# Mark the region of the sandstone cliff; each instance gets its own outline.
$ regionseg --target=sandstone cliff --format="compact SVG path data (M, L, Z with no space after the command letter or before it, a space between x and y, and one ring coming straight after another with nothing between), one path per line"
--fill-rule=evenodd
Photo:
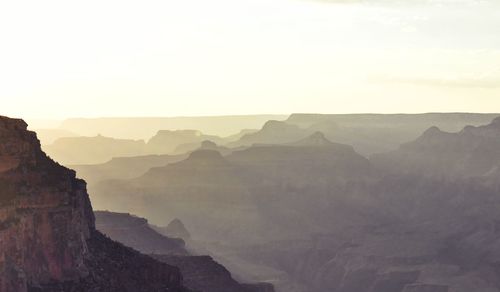
M28 131L26 123L21 120L0 117L0 291L8 292L39 291L184 291L182 287L182 277L178 269L161 263L112 241L95 230L94 216L84 181L75 178L75 172L61 166L50 159L42 152L35 133Z

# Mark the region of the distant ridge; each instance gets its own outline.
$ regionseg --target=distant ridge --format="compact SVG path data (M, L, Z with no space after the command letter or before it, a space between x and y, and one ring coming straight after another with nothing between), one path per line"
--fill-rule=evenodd
M330 146L334 144L334 143L327 139L323 133L318 131L309 136L294 143L289 144L295 146L314 146L319 147Z
M457 132L445 132L434 126L428 129L419 137L413 141L402 145L398 150L372 156L371 160L380 168L393 173L414 173L426 176L437 177L469 177L484 176L495 171L500 165L500 117L486 125L478 126L467 126Z
M196 129L212 135L227 136L235 134L239 132L243 129L252 129L261 128L264 123L269 120L283 120L287 118L287 115L281 115L266 114L262 115L238 115L216 116L173 117L121 117L115 118L111 117L95 118L71 118L63 121L59 128L71 131L84 136L92 136L102 132L102 135L119 138L142 139L147 139L160 130Z

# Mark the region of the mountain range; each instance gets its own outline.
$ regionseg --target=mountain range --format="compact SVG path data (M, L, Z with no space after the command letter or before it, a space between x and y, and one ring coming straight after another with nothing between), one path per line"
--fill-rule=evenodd
M325 134L316 131L304 137L288 135L288 129L298 128L278 122L283 133L277 145L256 137L267 131L252 133L255 143L224 156L213 150L193 151L186 160L151 169L141 176L131 179L102 181L92 186L93 199L99 207L130 211L148 217L157 225L179 217L191 234L191 240L211 251L217 259L243 277L270 280L257 271L268 270L278 291L325 292L392 292L423 291L440 292L499 291L500 287L494 280L497 276L498 250L498 192L497 149L500 133L496 119L485 126L468 126L453 134L431 127L412 142L405 143L397 150L372 156L368 159L357 153L352 146L331 142Z
M0 116L0 291L11 292L59 292L82 291L187 292L203 291L210 292L274 292L271 284L241 284L232 278L228 270L207 256L190 256L183 240L165 237L151 228L145 219L123 214L100 212L94 214L86 188L86 182L76 178L75 172L56 163L43 152L35 133L27 130L27 124L21 121Z

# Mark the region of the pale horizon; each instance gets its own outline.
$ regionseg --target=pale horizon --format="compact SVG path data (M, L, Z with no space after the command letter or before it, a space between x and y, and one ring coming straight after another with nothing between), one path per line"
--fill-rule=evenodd
M0 4L0 33L3 43L0 47L0 97L3 115L36 119L62 119L70 117L197 116L308 112L313 113L355 113L500 112L500 15L500 3L492 0L435 0L395 1L232 0L180 1L88 1L82 4L59 1L11 1Z

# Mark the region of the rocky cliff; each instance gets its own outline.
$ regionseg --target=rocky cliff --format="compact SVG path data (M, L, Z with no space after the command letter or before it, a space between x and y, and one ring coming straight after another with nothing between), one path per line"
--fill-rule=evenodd
M188 253L185 248L185 243L182 239L176 238L170 238L157 233L148 223L147 219L134 216L127 213L117 213L105 211L95 211L96 221L96 228L103 233L112 239L117 241L146 254L159 254L182 255L187 255Z
M274 287L270 284L265 283L255 284L241 284L232 278L231 274L225 267L218 263L208 256L181 256L155 255L154 257L163 262L179 267L185 277L185 285L197 291L210 292L274 292Z
M155 259L176 267L180 268L182 274L184 279L185 286L196 291L205 292L274 292L274 287L270 284L265 283L255 284L242 284L236 281L228 270L209 256L198 256L190 255L186 250L179 247L179 239L173 239L162 235L150 228L146 219L128 214L120 213L98 211L96 214L96 225L99 230L113 239L142 252L146 254L152 254ZM173 227L183 226L179 220L174 220ZM184 233L189 233L184 228Z
M28 131L26 123L21 120L0 117L0 292L23 291L184 291L182 287L182 276L177 268L161 263L112 241L95 230L94 216L84 181L75 178L75 172L61 166L50 159L42 152L35 133Z

